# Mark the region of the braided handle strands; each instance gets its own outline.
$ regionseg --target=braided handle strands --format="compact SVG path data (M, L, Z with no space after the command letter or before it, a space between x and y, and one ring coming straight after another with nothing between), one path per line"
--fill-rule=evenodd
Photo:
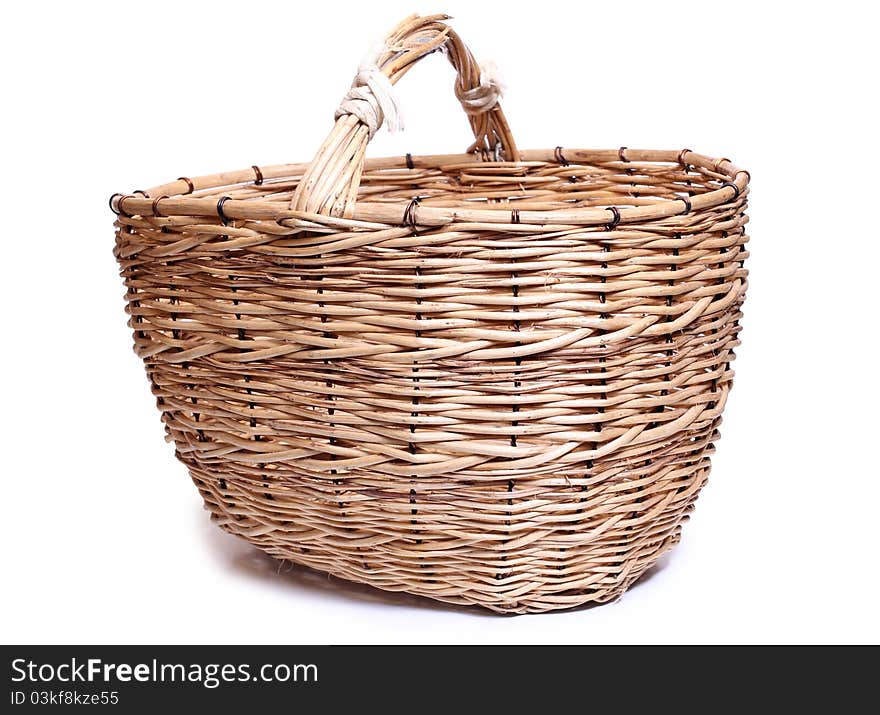
M313 163L263 166L176 181L111 198L117 226L115 254L124 280L135 349L144 362L167 430L216 524L275 557L379 588L505 612L544 611L615 600L675 543L710 470L710 459L731 385L746 286L748 173L728 161L681 149L516 149L497 103L498 89L445 24L437 18L408 18L364 64L341 106L334 131ZM455 91L470 116L477 142L467 154L362 159L371 132L398 116L391 86L419 57L442 45L460 74ZM505 162L481 154L502 143Z
M338 216L350 216L359 186L367 144L384 120L389 118L396 129L398 113L391 88L420 59L438 50L444 51L457 72L455 94L469 118L475 139L468 152L481 151L517 161L519 155L505 117L497 101L500 92L496 79L485 77L470 51L455 32L442 21L449 19L447 15L418 16L413 15L395 27L382 44L371 52L361 65L352 88L343 100L336 114L336 123L294 192L290 207L300 211Z

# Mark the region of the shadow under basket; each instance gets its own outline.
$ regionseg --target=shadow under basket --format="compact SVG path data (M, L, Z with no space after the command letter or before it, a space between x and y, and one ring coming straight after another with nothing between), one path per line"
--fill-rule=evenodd
M423 55L442 48L457 72L455 88L474 129L475 142L465 154L364 159L372 117L343 111L313 163L270 166L177 181L110 199L117 216L116 248L138 355L143 359L168 433L218 525L271 555L375 587L506 612L544 611L616 599L672 545L708 476L714 440L728 394L745 288L747 173L729 162L685 150L518 150L486 76L442 16L408 18L391 33L374 66L392 85ZM361 72L361 95L378 107Z

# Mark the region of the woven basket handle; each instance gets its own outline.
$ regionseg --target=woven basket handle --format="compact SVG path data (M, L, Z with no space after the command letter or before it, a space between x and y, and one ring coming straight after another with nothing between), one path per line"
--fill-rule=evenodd
M419 59L443 48L457 73L455 91L469 117L475 140L467 151L512 161L519 160L519 154L505 117L497 101L495 87L481 80L481 71L472 54L459 37L445 22L447 15L418 16L413 15L396 26L366 64L361 66L354 84L337 112L336 123L295 190L290 206L294 210L336 216L350 216L358 192L367 144L383 120L389 120L396 110L390 89Z

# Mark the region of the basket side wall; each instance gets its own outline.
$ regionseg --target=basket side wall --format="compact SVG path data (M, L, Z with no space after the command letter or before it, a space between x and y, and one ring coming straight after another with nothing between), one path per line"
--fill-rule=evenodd
M309 240L277 233L276 222L215 223L170 217L120 217L117 245L137 352L143 358L167 431L218 525L275 556L373 586L509 612L541 611L615 599L673 544L708 475L714 440L731 384L746 282L745 195L727 205L634 226L581 227L532 233L492 226L414 232L404 226L340 235L341 250L322 252L299 248Z

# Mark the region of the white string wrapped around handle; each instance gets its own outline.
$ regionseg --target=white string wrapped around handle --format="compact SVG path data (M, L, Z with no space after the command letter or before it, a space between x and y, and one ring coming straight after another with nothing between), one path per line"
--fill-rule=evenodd
M401 109L392 84L388 78L378 65L378 60L388 48L383 42L373 48L363 59L351 86L335 113L335 118L348 114L354 115L368 127L371 139L384 123L392 133L403 129L403 121Z
M480 64L480 83L475 87L463 91L456 84L456 96L467 114L472 115L478 115L490 110L497 104L505 89L500 77L497 66L494 62L488 61Z
M402 130L404 125L401 108L392 84L378 64L378 60L388 47L382 43L375 46L363 59L351 87L335 112L335 118L345 115L354 115L368 127L371 139L384 123L392 133ZM480 83L475 87L462 91L456 84L456 95L467 115L477 115L492 109L503 95L504 87L494 62L480 63Z

